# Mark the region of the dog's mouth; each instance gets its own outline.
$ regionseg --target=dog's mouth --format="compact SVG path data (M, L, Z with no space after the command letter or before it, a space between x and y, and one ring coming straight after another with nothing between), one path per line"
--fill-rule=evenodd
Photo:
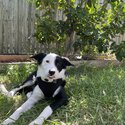
M50 76L49 74L48 78L50 79L54 79L56 77L54 76Z
M55 78L55 76L52 76L48 75L47 78L43 79L47 82L52 82Z

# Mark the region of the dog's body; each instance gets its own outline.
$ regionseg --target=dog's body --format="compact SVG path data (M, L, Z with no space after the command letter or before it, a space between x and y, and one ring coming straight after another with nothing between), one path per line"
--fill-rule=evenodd
M65 71L67 66L72 66L68 59L64 58L52 53L48 54L44 54L42 53L31 57L37 60L38 64L38 70L34 72L30 75L29 76L23 84L17 87L11 91L9 92L8 93L6 89L5 92L8 97L9 96L14 96L15 94L24 92L27 95L28 99L24 104L20 107L8 118L2 123L4 125L8 125L13 123L19 118L22 113L27 111L28 110L36 103L40 100L46 98L54 98L54 102L52 103L44 109L42 113L33 121L28 125L36 125L34 124L41 125L44 121L44 120L48 118L56 109L65 104L68 100L67 96L64 89L65 83Z

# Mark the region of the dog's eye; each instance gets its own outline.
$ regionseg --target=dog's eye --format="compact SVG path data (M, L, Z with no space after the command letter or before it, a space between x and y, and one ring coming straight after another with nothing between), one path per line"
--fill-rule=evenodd
M46 60L46 63L49 63L49 60Z

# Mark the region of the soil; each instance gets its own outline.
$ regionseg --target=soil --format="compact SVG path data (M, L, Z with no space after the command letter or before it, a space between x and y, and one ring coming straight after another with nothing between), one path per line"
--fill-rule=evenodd
M30 56L28 55L0 55L0 63L5 63L18 62L27 62L31 61Z
M125 66L125 61L118 62L120 61L116 60L103 60L105 59L101 60L103 59L99 60L98 59L94 60L86 60L72 61L72 63L76 66L85 65L91 67L96 67L100 68L110 66Z

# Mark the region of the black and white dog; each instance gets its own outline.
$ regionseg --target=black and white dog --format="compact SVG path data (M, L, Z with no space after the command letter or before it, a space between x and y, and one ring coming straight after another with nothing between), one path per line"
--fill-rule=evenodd
M8 118L2 123L0 124L5 125L9 125L14 123L20 116L23 113L29 110L36 103L40 100L42 99L51 97L54 98L54 102L47 106L37 118L28 125L42 125L43 122L58 108L63 105L68 101L67 94L66 94L64 89L65 83L65 75L66 67L69 66L73 66L67 58L61 57L58 55L53 53L47 54L41 53L31 57L38 61L38 69L30 75L29 76L23 84L21 85L9 92L1 85L1 90L5 92L6 95L9 96L13 96L17 93L21 93L24 92L27 96L28 98L26 102L21 106Z

